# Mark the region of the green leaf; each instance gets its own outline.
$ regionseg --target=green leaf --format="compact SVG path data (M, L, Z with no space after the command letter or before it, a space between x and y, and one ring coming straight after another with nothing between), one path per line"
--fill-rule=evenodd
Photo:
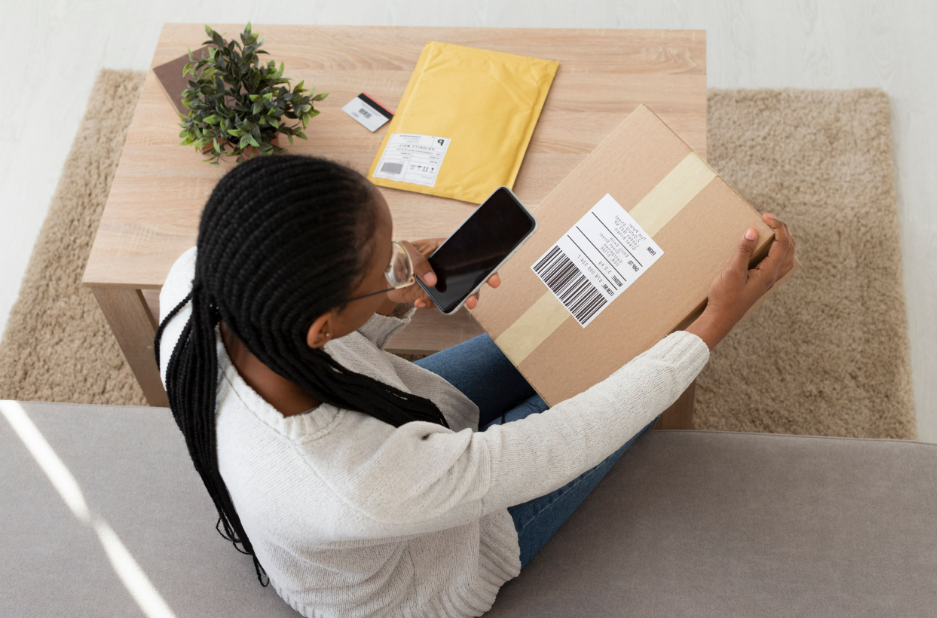
M212 37L214 32L212 28L206 24L205 27L206 34L210 37Z
M316 89L306 89L304 80L291 87L292 80L283 76L286 63L269 60L261 63L258 55L266 52L258 49L266 40L252 31L252 25L245 25L244 32L229 39L206 25L209 40L203 43L208 47L200 60L195 60L193 52L183 70L183 78L188 78L189 88L182 93L183 102L189 110L189 115L179 114L179 137L197 150L210 152L214 155L205 160L214 162L237 158L241 161L260 155L267 155L287 151L271 142L279 134L285 135L292 145L296 136L308 140L304 132L310 119L321 112L313 104L324 99L328 93L318 93ZM287 118L297 121L293 126L287 126Z

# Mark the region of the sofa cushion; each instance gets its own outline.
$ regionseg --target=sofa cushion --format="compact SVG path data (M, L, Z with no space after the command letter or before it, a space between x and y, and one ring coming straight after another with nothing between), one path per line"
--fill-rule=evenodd
M269 588L260 587L250 558L239 553L214 530L218 515L188 456L183 437L166 408L23 403L24 410L76 481L94 520L106 522L175 616L245 616L299 616ZM74 515L7 421L0 415L0 542L4 556L0 563L0 616L52 616L127 617L144 615L111 563L97 532ZM119 566L128 577L133 577L124 564Z
M584 616L595 618L610 616L933 616L937 607L937 445L893 440L874 440L696 431L649 432L632 446L552 540L515 580L504 585L488 618Z
M636 442L563 528L517 579L505 585L488 617L533 616L920 615L937 602L937 444L707 432L650 432ZM0 616L141 616L141 604L155 607L144 593L149 585L177 616L297 616L271 589L258 586L252 564L215 533L215 511L188 458L182 438L167 409L25 403L21 408L72 476L91 515L77 518L74 495L65 501L9 422L0 417L0 538L5 559L0 562ZM112 530L132 558L129 564L107 539L102 530ZM68 489L69 481L57 478L58 487ZM141 587L135 563L147 583Z

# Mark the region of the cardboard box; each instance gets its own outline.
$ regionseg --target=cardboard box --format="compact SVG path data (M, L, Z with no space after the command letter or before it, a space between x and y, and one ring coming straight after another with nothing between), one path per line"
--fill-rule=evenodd
M473 316L549 405L565 400L599 382L670 333L688 325L704 308L711 282L725 267L748 227L758 228L760 238L752 263L762 260L775 235L753 208L729 186L647 107L641 105L594 150L534 211L540 229L501 270L502 286L484 291Z

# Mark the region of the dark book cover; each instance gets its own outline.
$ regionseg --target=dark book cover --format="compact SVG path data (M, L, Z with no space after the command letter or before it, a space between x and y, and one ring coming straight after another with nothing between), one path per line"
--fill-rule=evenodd
M161 87L178 112L184 116L188 116L189 109L185 107L182 101L182 93L188 86L188 80L192 79L191 75L183 76L183 69L190 60L187 53L171 61L155 67L153 70ZM193 51L193 55L197 60L201 59L203 53L207 52L209 45Z

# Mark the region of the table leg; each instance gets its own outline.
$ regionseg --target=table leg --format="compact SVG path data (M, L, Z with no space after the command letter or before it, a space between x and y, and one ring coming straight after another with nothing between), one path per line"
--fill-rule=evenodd
M657 423L651 429L692 429L692 421L695 402L695 391L696 383L695 379L671 407L664 411Z
M154 354L153 342L157 325L140 290L120 287L93 287L92 291L107 320L128 363L143 391L150 406L168 406L168 398L162 385Z

